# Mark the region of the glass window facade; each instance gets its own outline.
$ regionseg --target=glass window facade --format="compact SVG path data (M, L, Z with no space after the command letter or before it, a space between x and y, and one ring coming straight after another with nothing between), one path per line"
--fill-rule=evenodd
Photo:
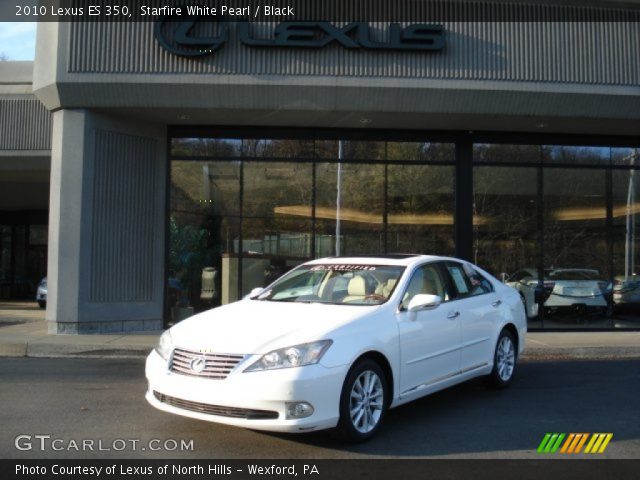
M640 295L635 298L637 263L635 254L639 246L634 233L640 208L636 209L636 162L640 161L638 149L626 148L542 145L536 146L477 144L474 148L474 261L518 290L522 297L531 328L559 329L580 328L640 328ZM542 302L535 303L535 289L542 291Z
M46 274L47 260L47 217L46 212L35 211L33 212L0 212L0 300L35 299L36 288Z
M640 328L640 270L636 265L640 250L635 234L640 206L636 168L640 164L639 149L623 147L473 142L471 159L459 158L456 138L439 142L318 138L225 138L176 137L171 140L167 317L172 322L215 305L231 302L270 282L303 261L324 256L414 252L454 256L459 251L471 252L471 260L520 292L531 328ZM456 216L462 204L474 213L467 227L459 225ZM466 192L456 188L461 171L471 172L472 181ZM458 169L467 160L471 169ZM467 242L462 250L454 241Z
M437 143L331 140L173 138L171 144L168 280L168 319L174 322L206 308L236 300L254 288L264 286L296 265L314 257L418 251L425 253L436 251L453 255L455 149L453 144Z

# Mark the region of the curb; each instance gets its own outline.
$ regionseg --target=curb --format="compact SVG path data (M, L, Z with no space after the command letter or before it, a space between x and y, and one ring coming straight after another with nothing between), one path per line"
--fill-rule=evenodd
M154 347L142 346L131 346L85 345L51 344L36 342L31 343L27 342L0 342L0 357L8 358L12 357L49 358L117 358L140 359L145 358Z
M574 360L617 360L640 359L640 347L565 347L563 348L554 347L550 348L544 348L526 349L521 357L522 362L535 361Z

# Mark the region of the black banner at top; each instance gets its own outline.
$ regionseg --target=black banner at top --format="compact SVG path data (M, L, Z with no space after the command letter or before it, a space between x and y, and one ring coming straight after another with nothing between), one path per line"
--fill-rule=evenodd
M282 22L286 21L371 22L445 22L452 21L583 22L640 22L640 8L613 1L596 6L574 1L563 2L539 0L528 2L441 0L10 0L3 0L0 4L0 21L31 22L107 21L114 22L154 21L163 17L171 17L176 19L203 18L220 21Z

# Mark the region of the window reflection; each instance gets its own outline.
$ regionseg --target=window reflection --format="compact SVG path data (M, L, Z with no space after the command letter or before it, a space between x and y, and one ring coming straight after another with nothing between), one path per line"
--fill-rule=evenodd
M548 296L545 306L545 326L551 327L584 326L606 326L610 323L611 311L609 288L610 273L606 221L606 176L597 170L567 169L562 168L545 171L543 187L544 221L544 264L548 272L544 280Z
M640 179L636 170L615 170L612 175L613 211L613 303L615 311L614 326L621 328L637 328L640 321L640 265L640 245L638 241L640 230ZM620 149L614 153L614 157L622 159L627 165L634 165L640 162L640 150Z
M331 163L318 163L316 173L316 256L333 255L372 254L384 252L384 227L383 223L384 203L384 165L377 164Z
M242 139L197 138L173 138L171 141L171 155L178 157L212 157L219 158L240 157L242 153Z
M230 162L171 161L168 279L168 306L170 319L175 322L207 308L237 299L237 270L230 269L237 257L240 227L240 163L236 161Z
M172 318L178 319L214 305L236 300L256 286L265 285L298 263L319 256L412 252L454 255L455 147L452 143L409 141L364 141L358 140L180 138L171 140L171 153L189 158L171 160L168 299ZM637 327L640 317L640 269L638 262L637 224L640 206L636 168L640 166L639 149L551 145L475 144L473 151L473 260L520 291L532 327L554 328L589 327ZM542 288L543 301L538 305L533 299L536 287Z
M289 269L311 257L312 229L312 219L311 210L313 189L312 180L312 165L303 163L275 163L245 162L244 167L242 242L242 295L249 293L253 288L266 286Z
M430 254L454 255L454 168L447 166L417 165L394 165L388 165L388 250L394 252L410 252Z
M473 245L474 261L488 271L518 290L524 303L530 327L541 327L538 316L538 306L534 300L534 290L537 283L537 271L539 260L539 239L537 215L538 211L537 181L538 177L537 168L525 167L475 167L474 172L474 241ZM488 155L496 158L504 152L509 158L515 158L512 150L501 147L497 153ZM484 148L483 153L489 153Z
M544 163L573 164L579 165L582 164L590 164L608 166L611 160L611 155L610 148L606 147L560 146L542 146L542 158Z
M413 161L436 162L455 162L455 144L445 143L417 142L387 142L387 159L390 161Z

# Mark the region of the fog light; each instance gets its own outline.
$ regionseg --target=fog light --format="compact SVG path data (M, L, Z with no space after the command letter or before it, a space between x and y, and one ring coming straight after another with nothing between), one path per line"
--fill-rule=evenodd
M310 403L304 402L286 402L286 418L289 419L303 418L308 417L314 413L314 409Z

